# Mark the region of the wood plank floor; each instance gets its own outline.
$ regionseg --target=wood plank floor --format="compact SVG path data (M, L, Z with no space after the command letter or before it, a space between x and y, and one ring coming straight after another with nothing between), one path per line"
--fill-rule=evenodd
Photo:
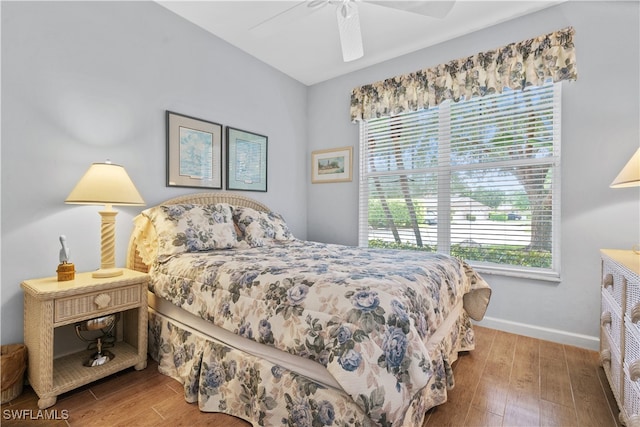
M460 426L526 426L595 427L620 426L617 419L618 411L603 370L599 365L597 352L525 337L476 326L477 345L476 350L462 355L454 365L456 384L446 403L429 411L423 427ZM144 371L127 370L59 397L57 404L47 410L47 416L55 420L19 420L11 418L13 413L35 418L38 414L37 397L29 386L25 388L21 396L2 406L2 426L178 426L204 426L245 427L250 423L225 415L199 412L197 404L189 404L184 401L180 384L174 380L158 373L156 364L152 360Z

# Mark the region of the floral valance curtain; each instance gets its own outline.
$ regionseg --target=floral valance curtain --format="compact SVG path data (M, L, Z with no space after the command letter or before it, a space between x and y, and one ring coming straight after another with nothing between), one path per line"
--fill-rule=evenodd
M352 89L350 115L352 122L434 107L448 99L455 101L502 92L504 88L523 89L529 86L538 86L550 79L555 82L563 80L575 80L577 76L573 38L575 29L571 27L517 43L513 43L495 50L480 53L412 73L398 76L371 84Z

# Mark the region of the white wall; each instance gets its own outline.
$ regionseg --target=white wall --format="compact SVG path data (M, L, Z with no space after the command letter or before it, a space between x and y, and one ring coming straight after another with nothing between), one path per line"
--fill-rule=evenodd
M2 27L1 266L1 343L22 342L22 293L18 284L26 278L54 275L58 262L59 234L67 235L76 269L85 271L99 267L99 208L66 205L62 202L90 163L109 159L124 165L149 205L198 189L165 188L165 109L269 135L269 192L247 194L283 213L298 238L357 245L357 160L353 183L310 184L308 165L312 150L358 144L358 127L347 120L351 88L570 26L575 26L579 75L578 82L563 83L562 282L550 283L495 276L487 277L494 290L485 325L594 348L597 344L599 309L599 248L629 248L640 241L639 189L611 190L608 185L639 144L639 13L638 2L572 2L307 88L151 2L0 2ZM141 208L119 208L116 261L122 265L131 221Z
M612 190L608 186L639 145L639 74L639 2L583 2L571 1L535 14L514 20L311 87L309 91L308 157L313 150L349 145L358 146L358 126L349 122L349 95L353 87L424 68L571 26L576 30L575 42L579 77L577 82L563 82L562 133L562 227L561 238L562 282L554 283L497 276L485 276L493 289L493 295L484 325L591 348L597 348L599 329L599 248L629 249L640 241L640 194L637 188ZM357 206L358 165L356 161L353 183L308 184L308 239L356 245L358 240Z
M64 205L64 199L91 163L109 159L124 166L149 206L199 189L166 187L165 109L268 136L268 193L244 192L283 214L297 237L306 238L305 182L308 178L306 155L306 87L152 2L1 2L2 34L2 134L1 161L2 183L1 343L22 342L22 279L56 275L60 234L66 235L77 272L97 269L100 260L99 207ZM142 208L118 208L116 263L123 265L132 219Z

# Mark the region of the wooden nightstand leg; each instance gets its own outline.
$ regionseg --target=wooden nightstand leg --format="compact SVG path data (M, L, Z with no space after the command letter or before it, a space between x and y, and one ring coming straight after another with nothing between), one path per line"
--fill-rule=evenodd
M39 409L45 409L55 405L55 404L57 400L57 396L53 396L53 397L42 398L38 400L38 405Z

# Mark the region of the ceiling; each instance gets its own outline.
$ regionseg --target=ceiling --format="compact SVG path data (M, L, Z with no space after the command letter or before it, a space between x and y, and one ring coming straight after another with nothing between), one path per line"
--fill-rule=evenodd
M483 1L457 0L445 18L436 18L385 7L362 0L357 3L364 47L364 57L351 62L343 62L339 39L335 5L310 8L307 1L236 1L157 1L161 5L242 50L306 85L312 85L378 63L536 11L563 2L538 0L530 1Z

